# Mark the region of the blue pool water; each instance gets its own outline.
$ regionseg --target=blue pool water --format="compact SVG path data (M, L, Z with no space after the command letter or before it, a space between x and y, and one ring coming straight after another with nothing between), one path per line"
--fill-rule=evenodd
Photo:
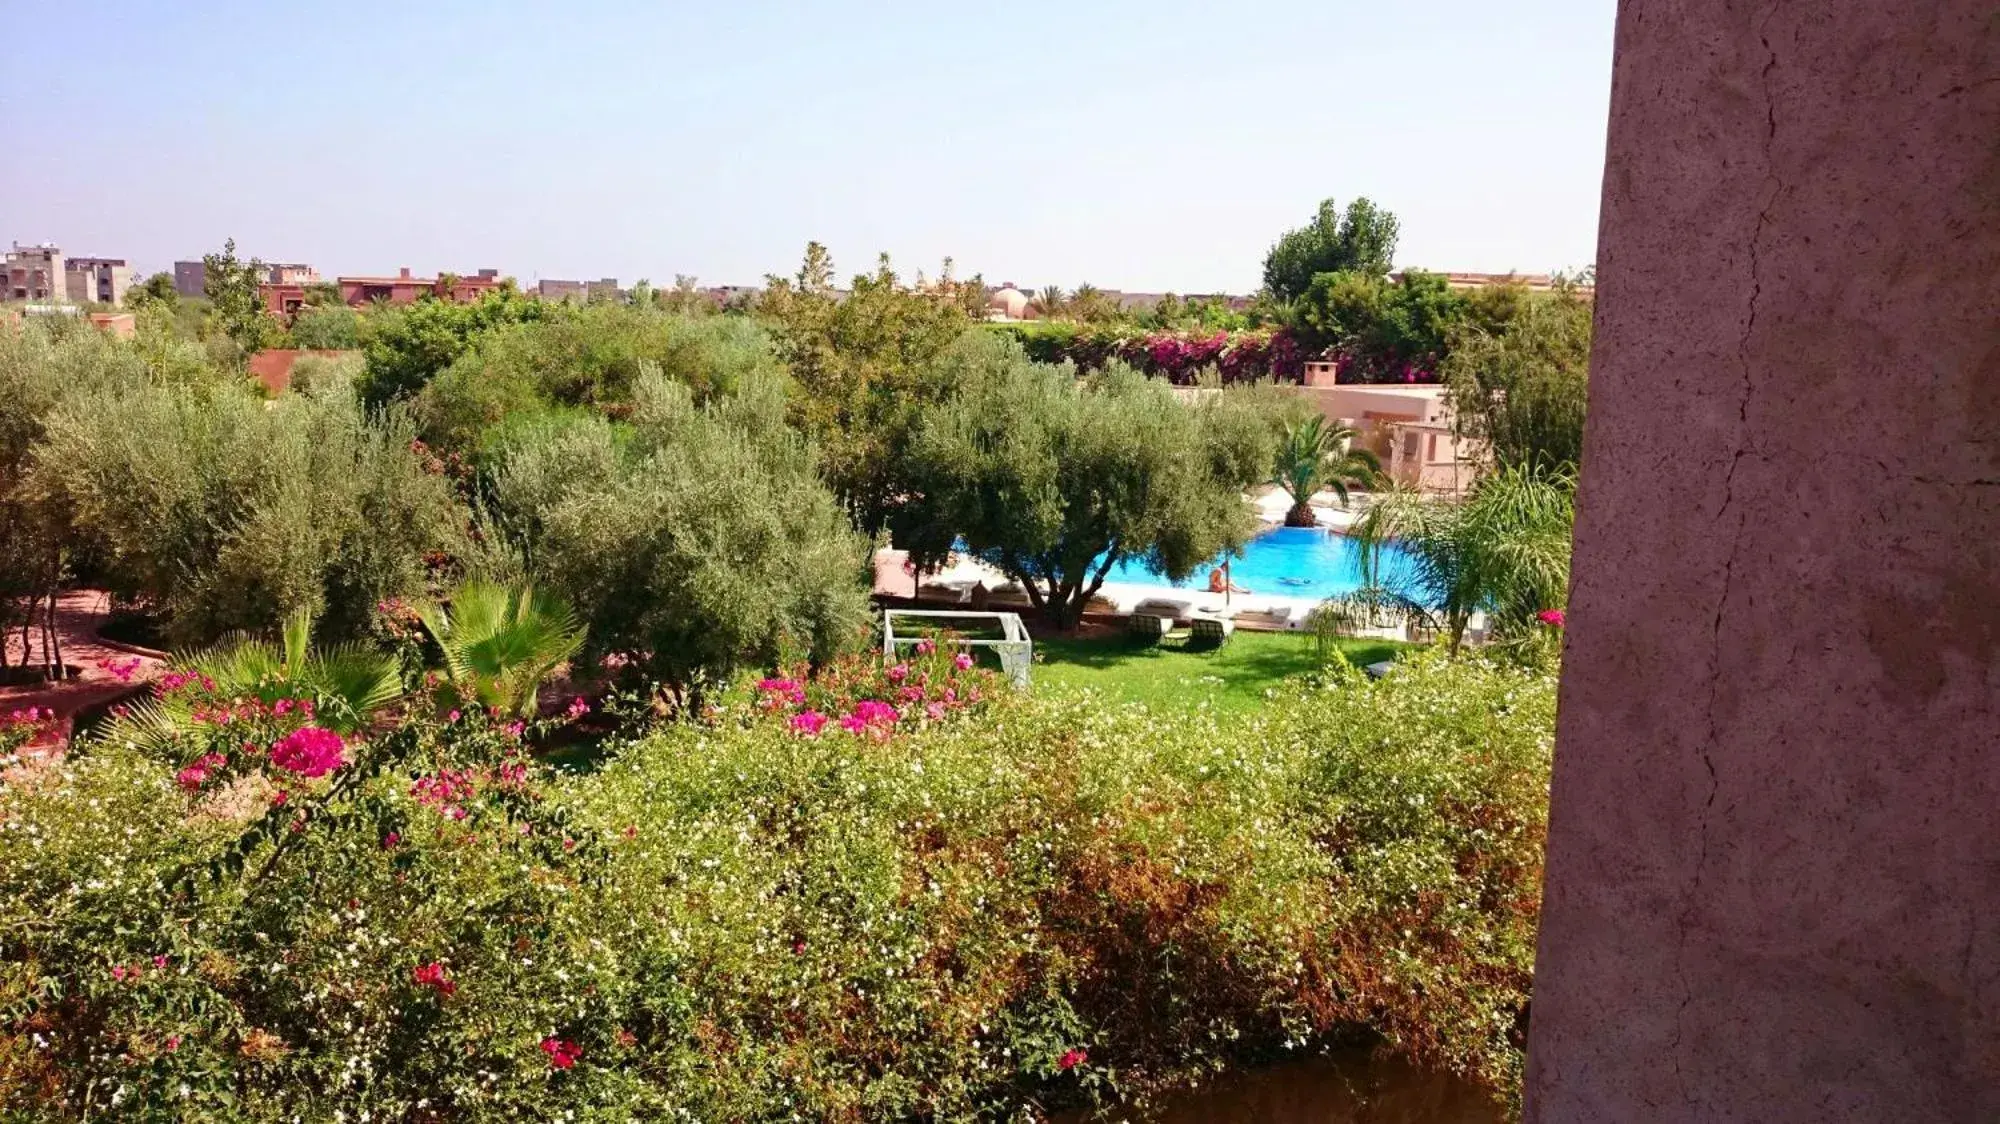
M1320 599L1345 595L1362 586L1359 545L1355 539L1321 528L1274 527L1257 535L1246 544L1242 556L1230 561L1230 579L1251 594ZM1170 587L1174 584L1147 570L1143 563L1127 560L1114 567L1105 580ZM1213 565L1203 565L1177 587L1205 591ZM1383 552L1383 580L1394 585L1400 557L1392 547Z

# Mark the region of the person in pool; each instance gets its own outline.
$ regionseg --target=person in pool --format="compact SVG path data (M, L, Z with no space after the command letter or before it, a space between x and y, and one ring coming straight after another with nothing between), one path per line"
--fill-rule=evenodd
M1208 584L1208 590L1212 593L1247 594L1252 591L1236 585L1229 578L1226 565L1212 570Z

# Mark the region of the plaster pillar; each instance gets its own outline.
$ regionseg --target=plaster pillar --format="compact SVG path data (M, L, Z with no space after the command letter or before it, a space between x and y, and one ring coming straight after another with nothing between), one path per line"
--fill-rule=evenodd
M2000 1120L2000 5L1993 0L1626 0L1620 3L1600 238L1595 345L1556 755L1546 888L1530 1032L1526 1117L1530 1122Z

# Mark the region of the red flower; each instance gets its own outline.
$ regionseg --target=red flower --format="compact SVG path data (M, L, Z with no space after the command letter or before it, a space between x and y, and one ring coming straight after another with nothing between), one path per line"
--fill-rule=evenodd
M559 1070L566 1070L572 1067L581 1056L581 1048L573 1042L552 1037L541 1040L540 1048L547 1056L552 1067Z
M1538 620L1557 629L1564 628L1566 621L1566 612L1561 609L1552 609L1542 611L1536 614Z
M1087 1061L1087 1051L1081 1048L1071 1048L1063 1053L1058 1061L1058 1069L1066 1072Z
M457 984L448 978L444 966L436 961L419 966L413 970L413 981L417 986L429 988L441 996L449 996L455 993Z

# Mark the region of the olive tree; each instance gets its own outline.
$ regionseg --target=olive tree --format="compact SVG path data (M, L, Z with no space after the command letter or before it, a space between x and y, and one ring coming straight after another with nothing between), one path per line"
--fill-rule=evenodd
M897 536L923 568L941 563L959 544L1023 585L1030 600L1060 627L1072 627L1115 565L1130 558L1175 581L1224 551L1239 549L1256 525L1242 492L1268 475L1274 449L1273 427L1261 412L1222 393L1206 404L1184 404L1169 387L1117 363L1084 380L1069 365L1034 364L1012 340L975 336L945 357L954 375L952 397L922 412L903 460L903 502L896 518Z
M520 550L539 586L565 598L589 629L586 656L622 654L689 698L739 667L801 657L823 660L859 643L868 631L867 542L851 531L842 509L814 473L812 450L784 425L784 389L776 379L756 374L734 392L697 406L690 388L650 368L639 378L629 424L586 414L546 414L505 434L490 480L496 521Z

